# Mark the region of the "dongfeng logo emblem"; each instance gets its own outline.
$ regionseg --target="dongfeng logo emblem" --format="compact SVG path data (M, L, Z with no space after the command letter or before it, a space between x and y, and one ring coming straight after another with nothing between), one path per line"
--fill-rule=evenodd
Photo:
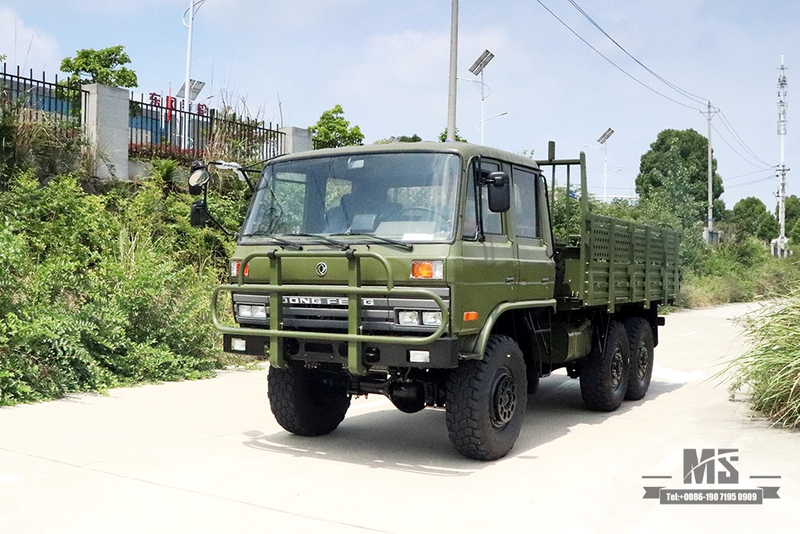
M316 274L321 277L325 276L327 272L328 268L326 264L327 263L321 262L317 264L316 269Z

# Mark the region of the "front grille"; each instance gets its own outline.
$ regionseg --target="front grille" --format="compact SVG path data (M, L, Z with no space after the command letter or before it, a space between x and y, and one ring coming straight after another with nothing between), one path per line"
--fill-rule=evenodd
M284 295L283 300L283 329L291 330L346 333L348 329L348 298L344 296L310 296ZM397 323L397 311L402 310L439 311L439 307L433 299L399 298L391 298L387 295L372 297L362 297L362 312L361 323L364 334L413 334L428 335L436 330L438 326L402 326ZM237 322L243 326L268 328L269 322L269 297L265 295L237 293L233 292L234 313L238 308L238 304L262 305L266 307L267 315L266 319L260 319L237 317ZM430 290L442 298L449 309L449 290L445 288L431 288Z

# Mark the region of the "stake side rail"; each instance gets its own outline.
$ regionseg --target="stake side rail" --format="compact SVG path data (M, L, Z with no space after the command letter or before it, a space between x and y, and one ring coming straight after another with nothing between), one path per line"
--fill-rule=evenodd
M655 302L666 303L676 298L680 283L679 248L680 234L673 230L654 227L597 215L590 214L584 217L584 237L581 249L581 263L584 267L585 281L582 295L585 304L590 306L607 305L609 312L614 312L616 305L635 302Z

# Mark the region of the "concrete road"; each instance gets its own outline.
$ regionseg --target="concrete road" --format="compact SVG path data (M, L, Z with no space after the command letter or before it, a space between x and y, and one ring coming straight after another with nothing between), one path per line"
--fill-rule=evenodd
M729 400L725 385L706 379L719 371L721 362L744 350L730 317L746 312L745 304L671 314L662 332L653 383L645 400L626 403L612 415L584 411L577 381L558 374L543 380L538 394L531 398L521 435L510 457L490 464L460 458L448 442L443 411L428 410L412 415L402 414L380 397L358 399L337 431L322 438L301 438L283 432L272 417L265 397L266 371L223 371L216 379L113 390L107 395L76 395L60 401L0 409L0 533L118 533L325 532L460 533L483 532L601 533L712 533L797 532L800 500L800 434L773 428L751 417L744 403ZM742 493L760 486L779 487L779 499L767 498L760 504L661 504L659 499L644 499L644 487L734 489ZM684 449L736 449L738 484L683 484ZM725 471L718 460L715 471Z

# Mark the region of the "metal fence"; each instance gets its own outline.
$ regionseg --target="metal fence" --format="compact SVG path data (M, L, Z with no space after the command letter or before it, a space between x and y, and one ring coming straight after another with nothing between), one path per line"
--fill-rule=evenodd
M273 128L271 123L266 125L257 121L241 120L200 104L195 111L185 111L174 97L162 97L156 93L151 93L146 101L143 93L139 100L130 100L130 156L146 158L166 157L186 163L199 159L224 158L241 162L262 161L284 153L284 134Z
M41 80L35 79L32 68L27 76L23 76L18 65L16 71L8 72L5 62L0 77L0 94L9 100L11 104L19 107L21 121L34 122L48 120L52 121L54 127L72 127L85 125L88 99L88 91L83 90L80 85L67 85L64 81L60 83L56 74L53 82L46 81L44 72Z

